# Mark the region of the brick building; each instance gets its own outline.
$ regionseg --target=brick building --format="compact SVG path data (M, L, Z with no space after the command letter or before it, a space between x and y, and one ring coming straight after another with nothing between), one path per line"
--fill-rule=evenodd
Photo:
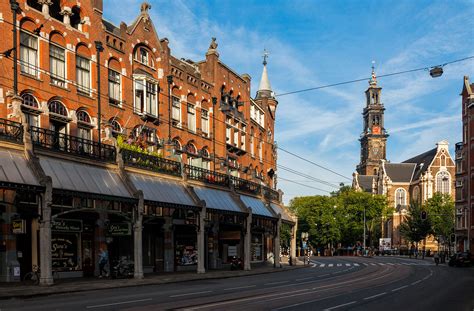
M254 98L251 94L251 78L230 68L219 59L218 45L214 37L202 61L180 59L172 55L166 38L160 39L149 15L150 5L144 2L136 19L129 26L123 22L117 26L103 18L102 0L74 1L64 0L44 1L20 1L16 14L17 48L13 50L13 5L4 1L0 5L2 16L0 27L2 57L0 63L1 166L8 171L0 177L3 194L0 262L0 278L8 281L19 277L12 272L17 265L22 276L38 263L45 276L43 283L51 283L51 267L71 277L97 274L97 251L106 247L114 259L124 257L134 260L136 277L143 277L143 272L195 269L200 273L227 264L232 256L244 257L247 270L251 262L278 261L280 225L294 225L294 219L282 204L281 192L276 191L276 145L274 141L274 124L277 105L268 77L266 55L259 87ZM15 52L18 59L16 73L13 69Z
M462 109L463 141L456 144L455 156L456 162L456 233L457 250L462 251L466 251L474 249L473 238L474 240L473 216L472 212L474 205L473 195L474 193L474 154L473 149L474 144L473 140L474 126L474 92L474 84L470 84L469 77L465 76L461 94L462 98Z
M361 161L354 174L353 184L354 188L376 194L385 194L394 208L394 214L382 223L382 238L391 238L392 246L402 251L409 249L409 244L400 236L399 227L406 217L410 203L415 202L422 204L436 192L447 193L454 197L455 193L454 188L455 164L449 153L449 143L444 140L437 143L435 148L415 156L400 163L392 163L386 159L386 142L388 135L383 122L384 107L381 101L381 88L377 86L376 75L372 69L372 77L369 82L370 86L366 92L367 96L367 105L363 112L364 122L364 131L361 136ZM428 237L423 243L426 249L437 250L437 243L433 237Z

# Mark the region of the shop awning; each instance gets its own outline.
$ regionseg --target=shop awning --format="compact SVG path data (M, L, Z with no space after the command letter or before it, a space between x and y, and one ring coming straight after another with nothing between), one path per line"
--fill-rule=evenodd
M27 165L27 161L25 157L22 152L13 150L8 150L2 149L0 152L0 187L12 188L17 189L24 188L28 189L30 187L38 188L42 188L33 173Z
M40 163L44 170L47 176L51 176L53 184L53 189L57 189L64 190L97 196L112 197L133 198L122 181L118 173L113 170L98 166L90 165L48 157L40 157Z
M206 203L206 207L211 208L217 210L221 210L233 212L243 212L237 203L231 196L229 192L219 190L211 188L206 188L197 186L193 186L195 192L202 201L203 199Z
M295 222L291 217L285 210L282 206L279 205L274 203L270 203L271 208L272 208L276 215L281 214L282 220L283 221L294 223Z
M243 201L245 205L251 208L252 210L253 215L257 215L275 218L275 217L271 212L265 205L264 202L259 199L252 197L244 195L240 195L241 200Z
M186 207L195 207L196 204L187 192L184 185L178 182L172 180L151 176L135 173L129 173L130 179L138 190L142 190L144 195L144 200L163 204L180 205Z

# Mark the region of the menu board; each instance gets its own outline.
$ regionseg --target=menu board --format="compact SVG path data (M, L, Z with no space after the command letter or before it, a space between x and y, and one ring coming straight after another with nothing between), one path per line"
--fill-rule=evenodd
M78 266L78 252L77 235L53 235L52 242L52 265L53 269L64 270L76 270Z

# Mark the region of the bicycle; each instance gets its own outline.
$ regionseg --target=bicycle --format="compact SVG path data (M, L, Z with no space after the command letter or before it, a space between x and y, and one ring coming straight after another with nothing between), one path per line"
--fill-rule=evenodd
M26 285L38 285L40 280L40 269L37 265L33 265L32 271L25 274L22 280L23 284ZM59 278L59 276L58 271L54 270L52 272L54 283L56 283Z

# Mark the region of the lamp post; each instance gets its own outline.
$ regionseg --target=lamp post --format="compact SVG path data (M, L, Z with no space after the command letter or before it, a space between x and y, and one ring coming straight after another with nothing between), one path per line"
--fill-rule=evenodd
M215 144L216 140L215 133L215 114L216 110L217 98L216 97L212 97L212 103L213 107L212 116L212 126L213 130L212 131L213 149L213 170L215 173L216 165L216 149Z
M13 36L13 46L12 50L13 54L13 69L14 73L13 90L15 96L18 95L18 77L17 60L18 56L17 49L17 15L20 11L20 7L18 2L14 0L10 0L10 7L12 11L13 15L13 30L12 28Z
M103 50L102 42L98 41L95 41L95 44L97 56L97 61L96 65L97 71L97 93L98 115L98 132L99 152L99 157L101 153L101 89L100 68L100 54Z
M307 244L308 236L309 236L307 232L302 232L301 235L302 242L303 256L304 265L306 265L306 256Z
M171 144L171 133L172 119L171 110L172 112L171 97L171 86L173 82L173 77L172 75L168 75L167 77L168 87L168 99L169 109L168 120L169 124L168 129L168 144Z
M366 209L364 205L363 223L364 228L363 229L363 255L365 255L366 245Z

